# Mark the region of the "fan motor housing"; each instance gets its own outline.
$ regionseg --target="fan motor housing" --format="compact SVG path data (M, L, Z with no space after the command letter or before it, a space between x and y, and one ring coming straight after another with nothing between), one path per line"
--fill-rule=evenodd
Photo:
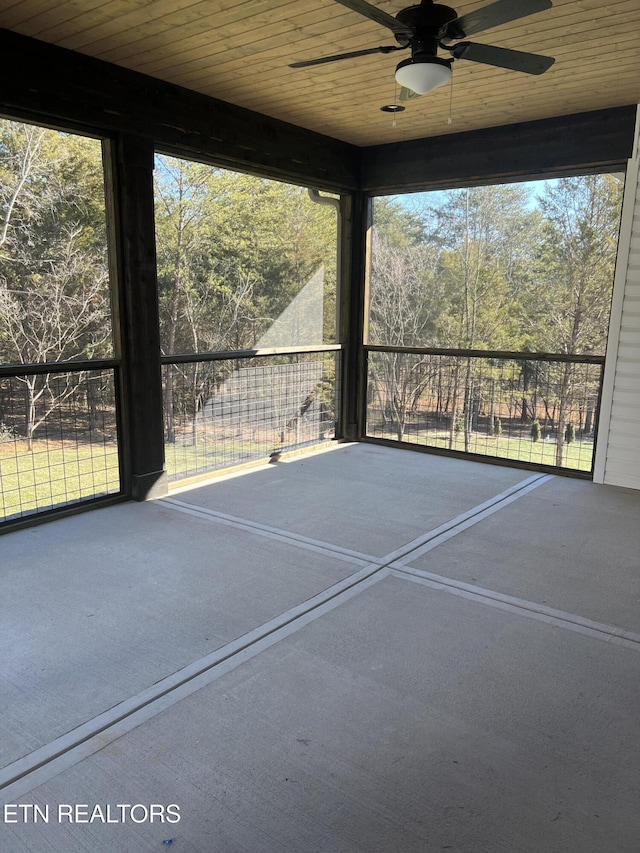
M395 16L397 20L414 30L419 38L429 37L436 38L445 25L458 17L457 12L452 8L442 4L438 4L428 1L403 9Z

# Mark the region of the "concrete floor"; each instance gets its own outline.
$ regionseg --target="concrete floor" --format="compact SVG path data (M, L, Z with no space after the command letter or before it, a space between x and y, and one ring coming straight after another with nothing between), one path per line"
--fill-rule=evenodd
M120 505L7 535L0 542L2 577L0 648L4 665L0 750L0 851L176 851L180 853L398 853L449 850L464 853L637 853L640 849L640 493L577 481L364 444L274 464L250 473L183 491L153 503ZM168 805L178 806L180 822L168 823Z

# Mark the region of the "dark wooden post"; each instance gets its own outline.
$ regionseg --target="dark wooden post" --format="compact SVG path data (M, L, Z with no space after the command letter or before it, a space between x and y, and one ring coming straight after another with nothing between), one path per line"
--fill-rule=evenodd
M365 426L366 392L366 354L363 349L363 337L366 333L366 304L367 234L370 223L370 203L364 193L356 192L342 197L340 247L340 340L343 346L342 393L341 418L338 427L338 436L346 440L355 441L363 437Z
M153 179L154 151L153 140L142 137L123 134L106 146L107 193L109 200L111 238L116 283L115 301L116 350L121 359L121 445L124 455L123 476L123 491L138 501L167 493L167 480L164 464L163 411L158 300L156 266Z

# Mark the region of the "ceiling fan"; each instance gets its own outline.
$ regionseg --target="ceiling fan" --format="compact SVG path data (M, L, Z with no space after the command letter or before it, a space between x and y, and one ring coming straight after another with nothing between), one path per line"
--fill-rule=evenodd
M395 76L401 88L400 101L425 94L451 80L451 64L456 59L463 59L536 75L543 74L556 61L550 57L467 41L467 37L488 29L552 8L552 0L498 0L486 6L459 17L453 8L428 0L424 0L401 11L394 17L363 0L334 0L342 5L388 28L394 34L397 44L381 46L292 63L290 68L302 68L379 53L385 54L410 49L412 55L398 64ZM442 58L437 55L439 49L450 52L452 58Z

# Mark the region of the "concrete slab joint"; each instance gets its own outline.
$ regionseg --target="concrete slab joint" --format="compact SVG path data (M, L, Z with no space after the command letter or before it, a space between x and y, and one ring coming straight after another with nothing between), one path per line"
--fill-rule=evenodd
M146 494L160 499L140 506L150 536L156 528L163 531L157 546L165 551L181 530L189 533L191 543L201 540L209 554L208 539L219 542L217 552L223 560L233 559L233 551L223 551L237 541L247 560L269 549L280 554L273 566L284 559L294 575L282 575L285 589L290 586L301 560L317 569L313 586L305 585L302 600L289 597L291 605L240 633L232 627L231 640L221 636L216 649L173 669L135 693L125 693L123 699L7 763L0 772L0 805L13 803L39 791L56 790L58 780L66 779L74 768L124 738L130 739L138 728L142 733L166 725L181 706L187 714L195 714L199 695L212 696L213 683L244 685L244 676L278 664L282 654L295 665L298 649L307 648L307 641L342 648L352 635L375 636L375 621L358 616L386 599L385 619L393 621L397 608L396 630L381 632L380 641L393 645L394 633L404 637L407 629L402 620L403 607L418 605L415 594L406 598L409 587L429 597L418 599L430 608L434 597L435 613L461 608L470 618L446 623L439 630L451 636L442 647L437 634L429 636L429 653L417 669L433 667L449 645L468 642L474 631L482 632L492 611L504 624L517 655L529 653L516 636L531 636L533 644L550 641L549 635L539 633L550 628L560 632L554 641L562 655L588 655L575 643L592 641L640 662L633 653L640 651L640 630L596 618L597 611L583 615L555 605L569 602L560 588L556 602L546 603L528 579L520 589L531 589L532 598L523 597L486 558L493 551L500 563L502 538L506 545L516 524L504 522L521 514L520 501L536 501L539 518L549 515L548 538L552 538L553 517L558 515L550 496L567 489L585 489L587 484L562 482L550 475L536 474L522 478L521 474L493 469L494 483L472 478L454 500L443 486L428 521L407 490L407 482L394 482L392 469L385 469L385 450L350 447L313 460L294 460L263 471L230 479L224 484L204 486L176 497L166 493L166 484L161 476ZM326 469L342 472L343 483L355 481L370 464L367 454L377 457L380 489L376 496L363 498L363 515L352 509L357 524L366 520L368 533L372 531L366 500L404 493L404 506L391 509L379 535L361 537L347 524L344 538L335 527L323 526L320 514L300 511L300 487L316 474L314 497L317 507L325 506L323 488L334 488ZM376 681L375 669L387 667L384 657L370 657L377 640L369 640L359 651L370 663L350 673L347 687L337 684L335 702L347 702L350 694L368 693ZM342 640L331 628L331 623L343 623L347 613L352 627ZM464 462L460 472L476 474L484 466ZM443 681L434 683L435 695L446 689L449 676L443 673ZM306 847L297 839L298 851L321 849L309 838ZM170 584L172 574L160 567L158 578ZM482 547L478 549L478 533L468 533L473 529L486 531ZM451 461L434 459L420 464L450 466ZM341 510L339 506L327 511L333 524ZM248 488L253 499L239 515ZM594 853L602 848L581 845L581 853ZM408 684L418 677L416 669L407 669ZM448 517L442 504L462 510ZM530 846L517 846L524 851L536 852L535 839ZM473 844L459 850L490 850ZM307 714L303 687L300 713ZM503 655L503 643L498 639L495 654ZM498 664L488 664L495 667L490 678L499 677ZM303 731L297 743L310 743ZM338 672L341 666L339 657L331 665ZM294 849L267 845L264 850ZM422 838L420 829L413 827L415 839ZM252 711L245 706L238 721ZM220 686L215 695L230 695ZM524 678L524 672L513 673L516 680ZM478 502L470 506L469 496L474 495ZM287 731L278 729L277 738L284 737ZM204 567L203 584L210 584ZM466 559L468 547L476 558ZM224 850L245 849L232 844ZM261 572L258 559L252 572ZM58 524L81 524L69 519ZM354 844L353 851L369 849ZM423 622L423 630L429 632L429 622ZM252 624L244 616L239 624ZM399 843L392 830L391 843ZM406 850L426 849L407 845ZM141 582L150 583L148 573ZM412 642L423 642L416 634ZM418 478L413 487L422 488ZM498 845L495 850L512 849ZM350 647L349 656L359 647ZM624 842L615 848L625 850ZM385 751L384 741L377 748Z

